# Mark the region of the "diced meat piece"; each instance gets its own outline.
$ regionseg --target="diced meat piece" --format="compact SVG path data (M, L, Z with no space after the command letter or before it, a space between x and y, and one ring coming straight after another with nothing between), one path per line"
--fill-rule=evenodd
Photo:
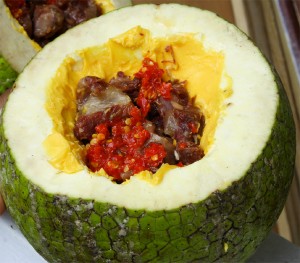
M179 129L177 119L175 118L174 111L175 110L170 100L167 100L161 97L159 97L155 102L156 106L155 109L158 113L161 118L163 126L163 133L168 136L173 137L175 136L175 132ZM156 118L157 121L160 118Z
M152 121L157 124L157 127L160 127L161 130L156 132L163 133L171 137L174 137L176 131L179 127L174 115L174 107L172 104L171 100L167 100L161 97L160 96L157 100L156 98L154 105L152 105L151 110L153 110L159 116L155 116Z
M81 141L88 140L90 140L95 132L95 128L98 124L111 120L119 118L120 119L125 118L130 116L130 110L132 109L133 105L130 103L126 105L115 105L109 108L105 111L100 111L89 114L83 115L78 116L77 120L76 120L74 129L74 133L77 139Z
M167 155L166 161L171 164L179 161L183 163L184 165L192 163L202 158L204 154L202 150L199 146L199 143L197 135L202 134L204 123L204 116L200 112L198 108L194 106L189 102L186 106L181 108L181 105L176 102L159 97L152 108L156 113L154 115L158 114L160 116L155 116L151 121L156 124L156 121L160 122L157 127L163 126L163 136L167 135L176 140L177 144L175 156L174 153L174 148L173 143L169 149ZM184 147L180 147L177 145L184 145Z
M78 84L77 91L77 104L78 116L75 124L74 133L78 140L86 140L90 139L95 130L94 130L97 125L103 122L117 118L121 118L129 116L129 112L133 105L132 105L130 97L117 88L108 85L103 79L93 76L88 76L81 79Z
M66 21L68 28L74 27L74 26L79 24L90 19L98 16L99 15L99 11L97 6L93 0L81 0L79 1L70 1L67 8L64 11Z
M95 76L88 76L81 79L78 84L77 89L77 109L80 115L86 115L94 113L100 111L104 111L109 108L115 105L125 105L132 102L131 101L130 97L117 88L110 86L102 79Z
M198 109L193 107L188 107L184 109L186 110L179 110L175 109L173 112L173 117L177 122L177 124L178 128L176 128L174 138L178 141L194 141L194 135L198 133L200 125L201 117L200 113ZM170 129L170 127L166 127L165 129Z
M106 89L108 85L107 84L104 80L98 77L94 76L89 76L82 78L78 83L76 92L78 108L79 112L82 107L82 106L90 96L97 96Z
M204 153L200 146L192 143L184 143L185 145L184 147L180 147L181 143L178 143L176 148L176 152L178 155L177 159L178 158L181 161L183 165L187 165L195 162L201 159L204 155Z
M104 112L104 119L105 121L120 120L126 118L130 116L131 109L134 107L132 103L130 101L130 103L122 105L118 104L119 105L114 105Z
M155 109L154 109L160 116L164 118L168 113L174 110L174 108L171 102L171 100L167 100L161 97L158 97L155 101Z
M174 102L171 100L167 100L161 97L159 97L151 108L158 116L152 116L151 120L159 127L163 123L163 133L178 140L183 141L181 140L193 141L193 135L198 132L202 123L201 119L201 115L199 109L191 105L188 105L182 108L178 107L174 107ZM159 123L156 124L157 120Z
M131 78L127 76L122 72L121 71L117 73L117 77L116 78L112 78L109 83L110 85L115 87L119 89L127 94L132 98L137 98L138 94L141 84L140 79L136 78L131 79Z
M56 5L62 9L63 9L67 8L68 4L69 4L70 0L56 0L55 2L55 6Z
M83 115L78 117L75 124L74 130L74 134L77 139L81 141L88 140L90 140L95 131L95 127L102 121L103 117L103 112L96 112L96 113L88 115Z
M174 80L176 81L172 82L172 88L171 93L172 101L184 106L188 105L189 101L189 95L185 86L186 85L186 81L180 82L178 80Z
M55 5L37 5L34 10L33 21L34 32L33 33L36 38L48 38L52 36L56 33L61 29L62 29L64 20L64 15L61 9L60 9Z
M104 111L112 107L113 106L118 105L120 106L129 104L131 101L130 97L125 94L121 91L113 87L108 87L98 94L98 96L92 96L88 97L82 106L81 110L81 114L91 114L100 111Z

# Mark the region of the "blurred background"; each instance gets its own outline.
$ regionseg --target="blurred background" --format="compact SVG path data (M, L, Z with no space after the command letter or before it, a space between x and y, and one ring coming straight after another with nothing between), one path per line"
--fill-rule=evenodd
M156 4L165 3L180 3L198 7L212 11L216 13L228 21L235 24L251 38L262 51L269 61L274 65L280 76L285 88L291 104L295 120L297 135L297 149L295 175L289 195L284 209L273 230L286 239L299 246L300 246L300 0L170 0L132 0L133 4L152 3Z

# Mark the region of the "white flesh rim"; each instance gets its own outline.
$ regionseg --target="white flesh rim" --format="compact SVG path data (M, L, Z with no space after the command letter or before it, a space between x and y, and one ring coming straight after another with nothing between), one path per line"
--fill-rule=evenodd
M134 209L143 209L153 210L170 209L205 199L214 191L224 189L233 182L242 178L250 166L261 153L269 137L274 122L279 99L275 79L269 66L260 52L237 28L219 18L215 14L194 8L174 4L157 6L151 5L142 5L118 10L94 20L89 21L63 35L44 48L26 68L17 81L16 88L9 98L4 115L5 134L18 167L30 181L44 189L46 192L96 200ZM159 37L188 32L196 33L196 38L203 39L205 47L225 53L225 70L233 80L233 93L224 103L229 104L224 115L219 121L212 147L203 159L185 167L173 169L166 173L161 183L156 186L133 176L127 184L116 184L104 177L93 175L84 170L73 174L63 174L48 163L42 144L45 139L52 131L52 122L45 109L45 85L56 72L66 55L87 47L104 44L109 39L137 26L137 23L144 28L149 29L154 37Z
M29 38L27 34L23 28L16 19L14 19L4 1L5 0L0 0L0 52L11 65L17 72L21 72L26 65L41 48L37 43ZM119 8L131 5L131 0L111 0L111 2L115 8Z

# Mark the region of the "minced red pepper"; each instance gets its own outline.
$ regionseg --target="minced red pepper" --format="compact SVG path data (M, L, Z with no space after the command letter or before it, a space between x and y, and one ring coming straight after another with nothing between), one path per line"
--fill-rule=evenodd
M171 99L171 87L172 87L171 83L167 83L162 80L162 75L163 77L164 71L159 68L158 64L149 58L145 58L143 61L142 67L139 72L135 73L135 77L141 79L141 88L137 100L137 104L140 108L143 116L146 116L150 109L150 103L156 99L161 96L165 99Z
M96 132L87 149L87 164L92 171L97 171L103 168L107 174L113 177L116 181L123 180L123 175L129 172L131 176L144 170L152 170L161 165L166 155L166 151L162 145L158 143L153 143L145 144L150 137L150 133L143 127L143 120L141 112L137 107L133 106L130 112L130 117L122 120L112 121L102 123L96 127Z

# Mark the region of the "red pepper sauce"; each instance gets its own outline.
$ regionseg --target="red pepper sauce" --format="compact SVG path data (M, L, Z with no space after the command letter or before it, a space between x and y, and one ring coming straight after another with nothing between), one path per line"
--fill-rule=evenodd
M143 116L146 116L149 111L150 107L150 103L158 97L161 96L165 99L171 99L171 89L172 85L169 83L163 82L162 78L164 71L158 67L158 64L149 58L144 58L142 68L135 75L135 77L141 79L142 86L140 90L139 95L137 99L137 104L140 108Z
M143 126L146 116L149 111L151 102L160 96L166 99L171 99L171 84L167 83L162 80L163 70L159 68L157 63L148 58L144 58L141 70L135 74L135 77L140 79L142 84L136 103L139 107L132 106L130 113L130 117L125 119L115 119L102 123L95 128L96 132L87 147L86 162L89 168L94 172L103 168L107 174L113 177L117 181L121 181L130 176L145 170L156 171L163 162L166 155L166 151L162 144L153 142L147 143L147 141L150 137L150 133Z

